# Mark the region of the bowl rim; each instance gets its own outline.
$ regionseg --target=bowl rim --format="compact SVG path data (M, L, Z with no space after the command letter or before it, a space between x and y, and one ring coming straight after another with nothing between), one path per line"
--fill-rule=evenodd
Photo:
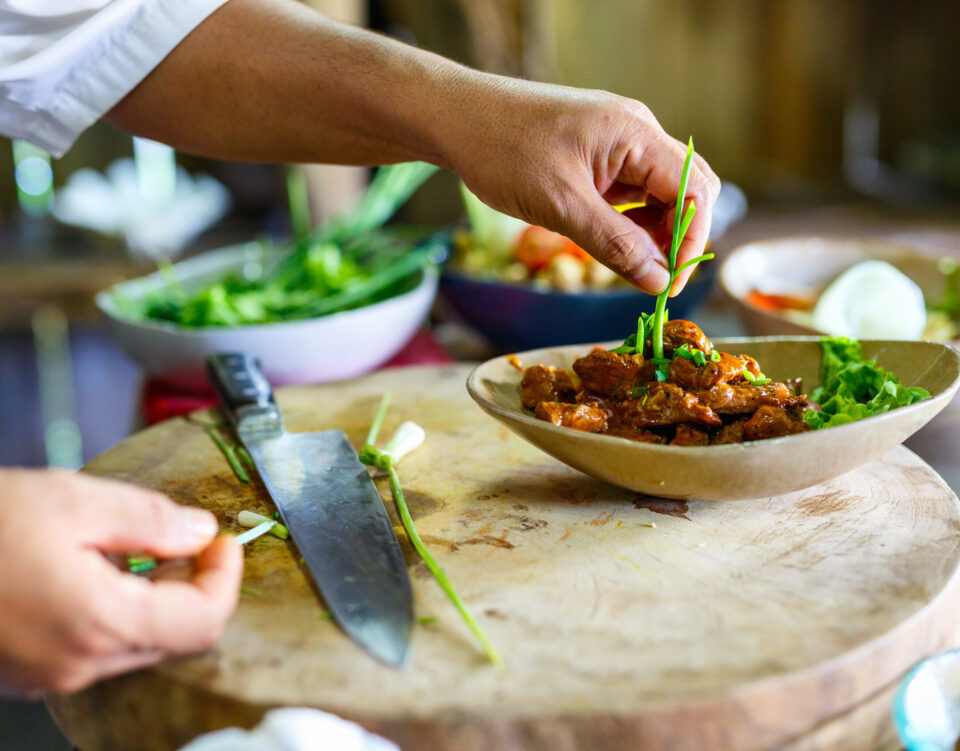
M860 253L854 246L858 244L864 248L879 248L882 252L870 259L891 262L901 258L920 259L936 263L946 258L956 258L943 252L925 251L921 245L887 237L864 237L840 235L779 235L749 241L736 246L726 253L717 270L717 283L727 298L750 313L771 322L788 324L796 330L808 331L812 334L827 335L823 331L791 319L783 314L757 307L745 297L734 292L728 283L731 273L731 267L736 257L759 245L765 251L781 252L781 247L798 242L819 242L825 245L836 244L848 247L832 247L831 253L837 255ZM950 340L956 346L960 346L960 338Z
M572 429L555 425L538 419L524 411L517 411L504 407L482 396L480 383L481 371L497 361L507 361L508 353L488 360L478 365L471 371L466 383L467 391L481 409L491 414L532 427L579 440L601 441L600 445L623 446L628 444L641 447L648 451L674 454L681 452L686 456L717 456L737 452L763 450L767 447L781 445L786 441L796 443L802 440L815 440L816 430L759 441L707 446L677 446L639 442L616 436L575 431L579 435L571 436ZM939 393L931 395L930 399L849 423L829 428L830 432L842 430L857 429L869 420L879 426L881 420L887 421L904 410L916 411L934 402L942 401L944 407L960 388L960 352L948 344L923 340L864 340L860 343L883 343L888 344L923 343L945 351L957 364L957 374L951 383ZM742 343L803 342L818 343L822 336L765 336L761 337L718 337L712 341L718 346ZM514 354L518 358L546 351L601 346L608 348L618 341L542 348Z
M818 242L824 245L842 245L851 247L835 247L830 250L832 254L851 254L859 252L854 246L859 245L863 248L876 248L882 251L875 260L888 260L900 258L922 259L933 262L938 262L945 258L955 258L944 253L926 252L917 244L885 237L872 237L833 235L785 235L753 240L739 244L726 253L717 270L717 280L721 289L731 299L755 311L779 320L788 320L782 316L759 308L748 302L746 298L734 292L728 283L731 268L736 257L758 247L768 252L782 252L782 246L787 246L792 243L809 242Z
M324 315L305 318L235 326L186 327L169 321L146 320L133 320L119 315L111 296L127 285L137 290L129 296L135 299L142 297L145 291L136 289L152 280L162 280L162 272L158 270L148 274L118 282L96 293L94 300L97 307L107 318L116 323L145 330L191 337L205 337L212 333L223 334L229 333L274 330L279 327L320 322L334 322L352 314L376 309L380 306L400 301L423 293L426 288L437 287L440 275L436 265L428 264L413 272L421 275L416 285L407 291L367 305ZM230 257L250 253L251 257L282 256L289 254L289 249L267 248L248 242L210 250L173 265L188 264L202 259L214 267L219 260L226 266Z

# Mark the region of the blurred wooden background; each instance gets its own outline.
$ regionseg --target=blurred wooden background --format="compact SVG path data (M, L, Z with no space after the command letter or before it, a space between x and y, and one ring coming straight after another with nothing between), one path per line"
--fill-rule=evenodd
M847 123L863 128L877 127L877 153L886 162L936 173L939 180L960 189L960 65L956 65L955 38L960 25L960 4L954 0L832 0L675 0L669 3L638 0L310 0L337 18L367 24L480 68L571 85L602 88L647 102L667 130L681 139L690 134L721 177L740 183L751 194L787 199L838 196L849 188L844 172L844 121L853 110L870 116ZM54 165L58 183L79 166L100 166L131 149L122 133L101 124L86 134L75 149ZM0 143L0 223L16 203L9 148ZM230 184L253 200L274 200L278 194L251 186ZM445 221L458 205L431 197L424 201ZM247 175L215 164L215 175L232 183L250 182ZM344 173L337 177L348 185L357 178Z

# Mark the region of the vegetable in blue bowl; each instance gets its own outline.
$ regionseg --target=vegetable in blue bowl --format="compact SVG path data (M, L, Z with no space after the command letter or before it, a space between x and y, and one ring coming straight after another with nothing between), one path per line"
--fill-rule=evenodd
M657 298L628 287L572 293L474 276L447 268L441 278L441 294L446 303L468 324L495 344L505 349L524 349L614 339L635 325L640 313L653 313ZM706 264L699 268L682 293L668 302L671 318L690 318L692 311L707 298L716 277L714 265Z
M469 227L453 231L451 259L442 276L440 296L463 321L499 347L508 350L561 345L616 338L633 327L640 313L653 313L657 298L636 291L566 238L490 209L464 187L460 186ZM705 300L713 286L717 272L710 263L696 269L683 292L669 301L671 317L690 318L693 310ZM736 186L725 184L715 207L711 241L720 237L728 226L743 217L747 202ZM641 203L616 207L625 212L644 210Z

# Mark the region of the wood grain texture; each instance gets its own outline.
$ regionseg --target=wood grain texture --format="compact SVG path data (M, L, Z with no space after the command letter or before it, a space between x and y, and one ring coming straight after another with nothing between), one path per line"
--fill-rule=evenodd
M50 707L71 739L84 750L174 748L201 732L227 725L251 726L270 705L309 705L346 715L416 751L503 749L766 749L806 741L803 751L849 748L861 729L889 739L889 725L871 704L917 660L952 643L959 615L960 503L938 476L908 450L899 447L880 460L817 488L769 499L721 503L665 501L614 488L571 470L518 439L471 404L463 388L468 367L393 370L350 382L279 391L278 398L291 431L342 427L359 446L382 390L395 395L383 436L407 418L424 425L428 440L400 468L411 511L425 541L504 655L505 669L492 669L400 531L412 576L418 616L435 616L438 622L414 629L412 662L405 672L393 672L360 653L322 613L288 543L264 538L248 548L245 583L264 592L263 598L245 596L222 641L206 654L106 682L72 697L51 697ZM87 471L163 490L179 501L210 507L228 529L242 508L270 512L270 502L259 485L241 486L198 425L176 419L139 434L92 462ZM859 709L864 720L851 726L841 718ZM838 727L820 742L810 733Z

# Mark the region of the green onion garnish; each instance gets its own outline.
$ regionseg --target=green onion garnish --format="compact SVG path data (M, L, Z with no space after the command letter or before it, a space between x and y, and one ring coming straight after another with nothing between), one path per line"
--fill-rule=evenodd
M638 320L638 329L636 334L631 334L620 347L610 350L614 354L643 354L646 334L650 334L653 355L652 360L657 366L655 376L658 381L666 381L669 374L669 359L664 356L663 345L663 325L668 320L667 301L671 290L676 280L684 271L701 262L713 259L714 253L705 253L684 263L678 269L676 265L679 248L697 210L692 200L684 213L684 203L690 168L694 154L692 136L689 140L681 175L675 214L674 229L669 255L669 281L666 287L657 297L654 316L642 314ZM679 352L680 356L691 358L698 366L706 365L706 355L698 350L691 351L688 346L684 352ZM713 362L718 361L719 355L713 352L710 357Z
M676 267L677 255L683 239L696 211L695 205L692 200L684 213L684 203L690 168L694 153L692 136L689 140L686 156L682 170L675 212L674 230L669 255L669 283L657 298L652 333L652 344L653 352L656 357L663 357L663 326L665 322L666 304L671 289L677 277L685 270L702 261L709 260L715 257L711 252L685 262L680 268Z

